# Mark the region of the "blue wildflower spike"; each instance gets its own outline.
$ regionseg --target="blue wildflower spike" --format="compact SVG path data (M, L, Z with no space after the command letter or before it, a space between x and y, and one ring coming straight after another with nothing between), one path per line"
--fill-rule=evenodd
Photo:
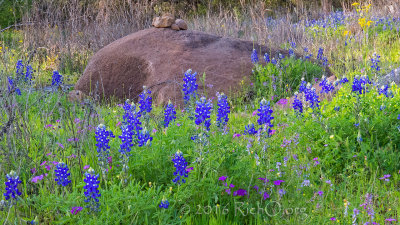
M324 49L323 48L319 48L317 56L318 61L319 60L323 60Z
M145 115L151 112L152 108L152 102L151 91L146 88L148 87L144 86L143 87L143 91L139 96L139 101L140 107L139 105L141 115Z
M352 88L352 92L354 92L358 94L362 94L366 93L367 89L366 89L367 84L372 84L372 83L367 76L360 77L356 75L353 81Z
M64 186L68 186L67 185L72 182L67 178L70 176L70 175L68 166L65 163L61 162L57 164L55 171L55 177L56 175L55 181L56 181L58 185Z
M5 199L5 200L10 201L11 201L11 205L18 199L16 198L22 194L18 188L18 186L21 182L21 181L15 171L10 171L10 173L6 175L7 181L6 179L5 186L6 186L5 188L6 192L4 193Z
M257 133L257 129L256 131L254 124L253 123L249 123L249 124L245 126L244 135L253 135Z
M26 82L30 85L32 82L33 76L32 78L33 70L33 69L31 65L27 65L26 68L25 78L25 82Z
M102 169L103 175L108 170L107 168L109 153L110 146L109 145L110 138L115 138L115 137L112 132L113 131L108 131L106 130L106 126L102 124L100 124L96 129L95 135L96 141L97 150L98 154L98 158L100 166Z
M164 208L166 209L170 206L169 205L168 199L167 201L165 197L164 197L159 205L160 208Z
M16 85L13 79L14 78L8 77L7 76L8 80L8 89L9 93L15 92L17 95L21 95L21 91L20 90Z
M150 145L152 140L153 140L153 137L150 136L149 131L148 132L146 128L144 129L138 133L138 147L147 146L149 146Z
M347 80L347 77L344 76L336 83L335 87L336 86L340 84L344 84L349 82L348 78Z
M57 87L58 87L63 84L63 77L59 72L55 70L54 72L53 70L52 81L52 86Z
M129 157L130 155L131 147L133 147L133 144L132 131L130 130L128 125L122 125L121 128L122 133L119 137L121 140L120 150L119 151L122 157Z
M301 83L299 88L299 92L302 93L306 91L307 87L307 83L304 79L304 78L305 77L301 78Z
M175 120L176 118L176 113L174 105L169 101L166 107L164 114L165 118L164 119L164 127L168 127L170 122Z
M378 90L379 94L379 95L383 94L387 97L389 98L390 97L394 97L393 94L394 93L390 90L388 85L382 85L382 87Z
M86 173L85 172L85 177L84 182L87 184L83 187L86 191L84 192L86 199L84 200L87 204L87 206L85 206L91 210L89 211L96 212L100 211L99 205L100 207L99 199L98 199L101 195L98 189L100 181L98 180L99 176L99 174L95 175L95 171L91 168L90 167Z
M183 81L184 81L183 87L184 97L184 104L186 105L195 100L197 96L197 92L198 86L196 83L196 78L197 72L194 72L192 75L192 70L190 69L185 72Z
M270 106L270 102L268 100L268 102L264 99L262 99L260 103L260 107L257 114L259 117L259 119L257 121L260 126L264 126L263 125L268 129L264 131L268 132L266 133L269 134L271 133L270 128L274 127L271 121L275 118L272 116L273 111Z
M324 75L322 78L322 80L319 85L319 86L323 88L321 89L320 93L328 93L334 90L334 87L328 80Z
M16 79L18 82L22 80L24 76L24 66L21 59L20 58L17 62L16 67Z
M315 88L311 87L311 84L308 84L305 93L305 98L310 104L310 108L314 109L315 108L319 108L319 102L320 104L319 97L316 93L316 92Z
M210 100L207 101L205 97L201 97L199 101L196 102L195 119L195 124L200 126L203 125L206 129L207 130L211 129L209 128L211 124L210 116L212 108L212 105Z
M227 96L223 93L219 94L220 93L217 93L218 101L218 105L217 103L218 108L217 115L217 122L216 120L217 127L218 127L222 130L227 124L229 120L228 114L230 113L230 108L229 104L227 100Z
M303 110L303 108L302 101L298 99L297 93L296 91L294 100L292 104L293 104L293 108L296 113L298 114L302 114Z
M174 183L179 185L181 181L183 183L185 183L187 181L183 178L188 177L188 171L186 170L187 164L182 152L178 150L175 154L174 158L172 160L176 169L176 170L173 175L176 176L173 180Z
M254 65L255 64L259 62L258 55L257 51L254 49L253 50L251 56L251 61Z
M142 125L141 121L140 120L141 115L140 110L137 110L137 108L135 104L134 103L130 104L129 105L129 100L126 100L125 104L123 107L125 111L124 115L123 116L123 124L126 125L127 132L130 133L131 136L137 137L139 133L142 129L141 125Z
M380 70L380 65L379 67L380 59L381 56L376 53L375 54L374 52L373 57L371 57L371 69L376 70L374 71L379 72Z
M264 55L264 59L265 63L270 63L271 59L270 61L270 57L268 53L265 53Z

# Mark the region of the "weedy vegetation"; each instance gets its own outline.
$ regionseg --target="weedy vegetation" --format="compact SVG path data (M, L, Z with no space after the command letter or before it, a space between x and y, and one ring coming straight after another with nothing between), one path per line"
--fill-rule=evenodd
M67 93L83 71L91 55L101 47L130 32L150 26L151 16L174 6L149 1L137 2L122 1L118 7L101 0L97 15L84 4L71 5L64 11L55 6L63 1L33 1L20 18L23 25L2 30L0 34L0 171L0 224L300 224L397 224L399 220L400 176L400 89L396 83L384 83L385 75L392 73L400 66L400 19L395 1L373 4L356 1L343 10L304 17L265 14L266 4L262 1L236 5L232 9L221 7L219 15L214 5L204 5L186 14L176 9L180 16L188 21L190 28L248 40L285 49L289 55L258 54L259 49L254 49L249 58L254 64L253 73L239 84L240 90L234 93L203 93L198 87L200 76L189 68L181 77L183 106L169 104L158 106L153 105L151 91L145 88L136 100L120 100L101 101L97 92L80 103L67 101ZM332 83L326 78L328 68L337 78ZM50 17L44 17L45 12L54 12ZM312 85L322 87L318 92Z

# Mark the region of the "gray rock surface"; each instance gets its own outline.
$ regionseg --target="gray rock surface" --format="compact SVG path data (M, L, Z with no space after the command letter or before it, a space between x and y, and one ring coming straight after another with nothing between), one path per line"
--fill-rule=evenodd
M397 84L398 86L400 83L400 67L398 68L393 70L388 74L377 79L376 84L379 87L383 85L389 85L393 82Z

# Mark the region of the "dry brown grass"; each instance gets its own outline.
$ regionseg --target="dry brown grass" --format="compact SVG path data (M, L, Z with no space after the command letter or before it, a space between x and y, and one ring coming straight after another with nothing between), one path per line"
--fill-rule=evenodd
M324 42L307 38L304 32L304 18L315 18L332 9L328 0L312 1L316 4L306 4L301 0L291 0L295 6L289 14L272 8L265 1L255 0L248 1L240 0L238 5L232 8L212 5L208 5L206 9L197 8L198 12L172 3L161 3L157 0L144 1L124 0L86 0L86 6L82 0L73 0L69 1L59 0L55 1L43 0L34 2L31 12L24 16L24 23L33 23L34 25L26 26L22 28L25 38L24 42L26 50L41 49L47 55L60 56L60 62L63 58L74 59L78 55L84 55L88 57L94 52L113 41L133 32L150 27L153 17L163 12L172 12L178 17L186 20L189 25L189 29L198 30L223 36L245 39L279 48L283 44L293 40L301 47L307 47L314 50L323 45L327 52L335 49L335 42ZM400 7L399 0L381 0L374 3L375 14L386 15L390 14L399 16ZM348 1L341 5L346 12L352 8ZM267 23L266 18L272 15L277 19ZM318 9L309 10L318 5ZM78 70L83 71L84 65Z

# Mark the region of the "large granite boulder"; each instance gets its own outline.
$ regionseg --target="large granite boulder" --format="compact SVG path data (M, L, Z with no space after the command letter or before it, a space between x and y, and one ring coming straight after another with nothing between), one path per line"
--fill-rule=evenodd
M178 32L168 28L150 28L129 35L115 41L98 51L90 60L82 76L75 85L75 89L87 94L96 90L101 97L109 97L114 96L122 100L129 98L136 100L141 91L143 86L147 86L153 92L153 102L157 104L164 104L170 99L176 104L182 104L182 86L184 73L189 69L198 73L197 78L200 92L206 90L209 96L215 96L216 91L228 93L238 88L241 80L246 76L250 75L253 67L250 57L253 47L259 51L259 59L266 52L276 57L278 51L257 45L252 42L229 38L220 37L202 32L186 30ZM205 83L199 82L204 72L206 76ZM288 55L283 49L280 53Z

